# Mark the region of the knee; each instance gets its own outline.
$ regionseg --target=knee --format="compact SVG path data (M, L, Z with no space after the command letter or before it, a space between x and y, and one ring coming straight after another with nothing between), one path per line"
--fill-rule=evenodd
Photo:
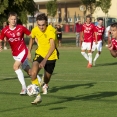
M14 71L18 70L20 68L18 66L14 65L13 66Z
M32 78L33 79L34 77L34 80L37 76L37 73L33 71L32 72L31 70L30 75Z

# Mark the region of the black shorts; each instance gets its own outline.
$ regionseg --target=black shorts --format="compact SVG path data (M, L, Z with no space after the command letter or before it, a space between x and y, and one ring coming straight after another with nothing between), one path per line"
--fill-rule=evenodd
M53 73L56 61L57 60L47 60L47 61L44 68L49 74L52 74ZM42 63L41 62L44 58L41 56L37 54L35 54L35 56L33 60L33 61L37 61L38 63Z

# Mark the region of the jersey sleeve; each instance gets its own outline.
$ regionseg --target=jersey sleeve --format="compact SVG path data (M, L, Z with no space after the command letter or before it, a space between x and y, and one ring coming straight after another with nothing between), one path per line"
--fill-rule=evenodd
M26 35L30 35L31 33L27 28L23 26L23 30Z
M4 30L2 30L0 34L0 40L4 40L5 34L4 35Z
M82 24L81 31L84 31L84 26Z

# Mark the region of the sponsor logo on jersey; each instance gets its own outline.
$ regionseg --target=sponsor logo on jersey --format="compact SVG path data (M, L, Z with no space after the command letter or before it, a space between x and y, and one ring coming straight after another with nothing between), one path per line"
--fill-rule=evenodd
M19 36L21 35L20 32L17 32L16 35Z

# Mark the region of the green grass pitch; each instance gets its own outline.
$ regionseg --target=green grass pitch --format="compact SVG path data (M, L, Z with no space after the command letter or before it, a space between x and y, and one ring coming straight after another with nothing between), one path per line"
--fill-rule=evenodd
M100 57L97 61L96 66L89 69L86 68L87 62L80 53L80 49L75 47L59 47L60 54L60 58L57 62L53 75L49 84L49 90L47 95L42 95L42 102L38 105L31 105L31 101L33 101L35 97L24 96L20 96L19 93L21 89L21 86L12 68L14 60L12 58L10 50L2 51L0 54L0 117L117 117L117 58L113 58L106 47L104 47L102 53ZM25 72L24 74L27 85L31 84L29 76ZM40 75L43 75L43 70L41 70ZM32 53L34 56L34 49ZM94 57L95 52L92 56Z

